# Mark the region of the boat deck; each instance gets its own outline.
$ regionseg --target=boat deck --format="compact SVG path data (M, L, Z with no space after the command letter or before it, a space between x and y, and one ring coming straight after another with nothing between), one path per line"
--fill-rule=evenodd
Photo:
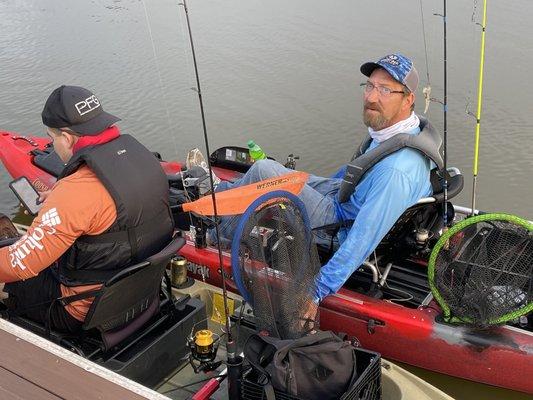
M196 374L188 363L184 362L181 367L155 390L150 389L105 368L5 320L0 319L0 345L3 351L0 360L0 399L31 400L81 399L86 400L128 399L173 400L189 399L211 378L225 372L224 363L213 372ZM384 400L404 400L414 398L421 400L452 400L451 398L415 376L385 360L382 364L382 391ZM207 311L208 327L216 333L222 334L222 325L217 322L217 316L213 314L213 305L217 304L216 293L220 293L220 289L198 282L189 291L177 291L176 295L187 293L199 297L208 304ZM227 381L223 379L218 391L209 398L215 400L228 400ZM226 357L226 352L222 342L216 358L223 361ZM240 307L240 299L233 294L235 308ZM241 332L243 336L235 339L242 344L245 334Z

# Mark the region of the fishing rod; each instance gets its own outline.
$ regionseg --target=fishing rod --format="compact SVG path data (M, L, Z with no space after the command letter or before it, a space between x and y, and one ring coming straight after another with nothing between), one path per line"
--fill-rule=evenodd
M192 56L196 82L196 89L192 89L197 91L200 108L204 139L207 157L207 161L211 191L211 198L212 202L218 253L219 259L219 265L222 277L223 302L225 318L225 325L227 340L228 376L235 377L234 368L239 369L242 365L242 358L236 354L236 344L232 337L228 301L226 278L226 273L223 266L223 260L218 222L218 213L214 188L214 182L211 161L209 156L210 152L202 94L197 63L190 21L186 0L182 0L179 4L184 8ZM230 382L228 389L231 397L232 393L238 396L238 390L236 382Z
M479 147L482 104L483 81L485 50L485 37L486 29L487 7L487 0L483 0L483 13L482 22L480 25L482 29L481 37L480 52L479 77L478 86L477 111L475 117L476 117L476 122L474 150L473 173L472 201L471 205L472 213L473 216L475 213L476 189L478 170Z
M447 163L447 110L447 70L447 0L443 0L443 59L444 76L443 101L443 124L444 128L443 130L444 150L443 154L444 168L444 181L443 185L444 193L444 213L443 217L445 229L448 225L448 209L447 211L448 196Z
M448 112L447 99L447 90L448 86L447 81L447 0L443 0L443 14L435 13L433 15L441 17L443 21L443 95L443 101L431 97L431 87L429 73L426 38L422 0L420 0L420 5L424 42L426 65L426 70L428 85L422 89L425 97L425 108L424 113L426 113L429 107L430 102L432 101L440 103L443 107L443 163L444 163L442 176L443 182L442 184L444 197L443 212L443 219L444 229L447 229L449 224L448 217L448 184L447 161L447 116Z
M239 357L235 355L235 344L232 337L229 315L228 298L227 293L226 274L223 265L223 259L220 244L220 237L219 228L217 223L219 214L215 197L213 172L210 158L208 156L207 161L211 191L211 207L204 203L198 204L199 210L205 209L213 211L208 216L213 216L215 223L215 229L219 259L219 266L222 276L223 303L225 318L225 327L228 346L227 350L228 358L228 367L233 364L239 367L242 363L242 359L239 363ZM197 92L199 100L206 151L208 155L210 154L208 137L201 89L194 45L186 0L182 0L182 2L178 4L184 7L188 32L193 60L196 79L196 87L192 89ZM148 31L152 45L152 49L158 75L160 88L163 93L163 84L154 44L154 40L151 28L146 5L144 0L142 0ZM170 114L165 103L165 108L170 127ZM228 200L222 207L228 209ZM291 187L294 183L292 179L288 183ZM236 368L230 368L231 371ZM194 344L194 337L192 341Z
M444 229L447 229L449 223L448 220L448 182L447 175L448 177L447 168L447 115L448 111L447 102L447 29L447 0L443 0L443 14L433 14L442 17L443 21L443 78L444 82L443 95L443 100L441 103L443 106L443 158L444 165L443 177L443 192L444 196L443 215Z

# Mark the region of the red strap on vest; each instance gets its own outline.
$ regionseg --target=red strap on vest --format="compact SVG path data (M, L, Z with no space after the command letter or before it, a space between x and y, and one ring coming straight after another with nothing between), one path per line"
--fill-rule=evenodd
M81 149L85 147L90 146L104 144L111 141L115 139L120 135L120 131L117 126L113 126L101 132L100 134L93 136L85 135L87 136L81 136L76 143L73 148L73 153L75 153Z

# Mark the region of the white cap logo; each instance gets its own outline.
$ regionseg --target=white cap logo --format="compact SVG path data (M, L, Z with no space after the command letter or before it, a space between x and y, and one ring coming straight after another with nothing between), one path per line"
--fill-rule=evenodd
M84 100L79 102L75 104L76 109L78 112L80 116L82 116L100 107L100 103L98 99L95 95L92 95Z
M399 61L397 56L395 55L389 55L379 61L388 63L392 65L398 66L399 65Z

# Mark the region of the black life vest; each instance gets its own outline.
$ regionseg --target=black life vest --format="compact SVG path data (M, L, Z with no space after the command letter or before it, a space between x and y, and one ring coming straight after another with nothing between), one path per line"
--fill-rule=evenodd
M59 178L67 177L85 164L93 171L112 197L117 211L117 218L107 231L98 235L86 235L79 237L58 261L53 269L54 273L63 284L71 286L103 283L118 272L132 264L143 260L159 251L170 241L173 230L173 220L169 205L169 188L166 176L155 156L130 135L123 135L105 144L82 149L69 161Z
M441 148L442 140L440 136L426 118L420 117L420 133L416 135L405 133L399 133L384 141L374 148L365 153L372 141L372 137L366 137L354 155L351 161L347 164L347 168L339 189L338 198L340 203L346 202L355 191L357 185L368 170L381 160L389 155L406 147L412 148L419 151L436 164L438 171L444 170L444 163L441 154Z

